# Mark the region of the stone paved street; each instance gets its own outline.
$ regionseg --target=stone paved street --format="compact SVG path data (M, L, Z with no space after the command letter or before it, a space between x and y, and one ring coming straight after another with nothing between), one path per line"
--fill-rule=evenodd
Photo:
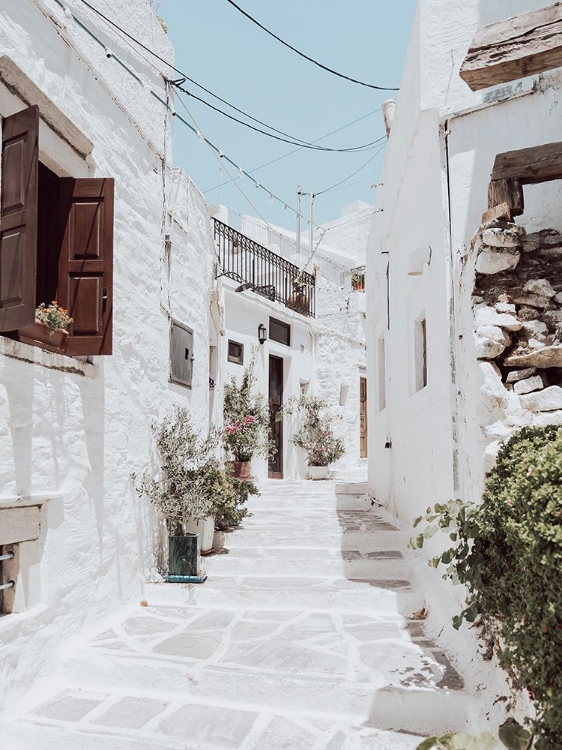
M7 750L235 750L412 750L422 734L462 727L470 699L463 691L461 679L437 645L424 637L423 623L410 617L424 602L411 587L406 534L373 509L362 487L324 482L266 482L251 507L253 513L242 529L227 535L227 551L203 559L210 579L202 586L154 584L147 588L148 607L136 606L117 614L113 625L91 636L65 660L51 697L31 707L9 727Z

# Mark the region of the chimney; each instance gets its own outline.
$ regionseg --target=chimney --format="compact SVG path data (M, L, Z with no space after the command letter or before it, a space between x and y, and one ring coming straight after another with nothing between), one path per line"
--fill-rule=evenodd
M396 104L395 100L389 99L384 101L381 105L386 132L388 138L390 134L393 122Z

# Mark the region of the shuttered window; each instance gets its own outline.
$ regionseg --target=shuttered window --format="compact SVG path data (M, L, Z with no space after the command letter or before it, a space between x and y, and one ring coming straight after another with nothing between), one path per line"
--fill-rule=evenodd
M38 161L39 112L37 107L31 107L4 120L2 135L1 204L0 225L0 331L30 341L30 332L25 328L34 324L36 307L42 302L47 304L56 299L59 305L67 309L73 321L64 342L63 351L70 355L89 355L112 354L114 180L110 178L86 179L60 178Z
M11 331L34 324L36 302L35 297L37 244L38 186L38 149L39 115L38 107L34 106L3 120L2 135L2 157L0 225L0 331Z

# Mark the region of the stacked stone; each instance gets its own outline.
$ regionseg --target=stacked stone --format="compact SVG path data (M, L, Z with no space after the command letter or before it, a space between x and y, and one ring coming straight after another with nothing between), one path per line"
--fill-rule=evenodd
M476 279L473 300L476 357L480 360L485 383L482 394L495 412L496 422L483 428L487 438L492 440L486 451L488 458L493 459L499 448L500 442L522 426L536 424L562 424L562 234L552 228L526 235L525 229L515 224L497 221L481 228L477 238Z

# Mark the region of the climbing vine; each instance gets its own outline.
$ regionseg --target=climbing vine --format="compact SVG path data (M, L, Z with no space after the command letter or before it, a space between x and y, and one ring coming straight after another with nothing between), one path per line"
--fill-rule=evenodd
M526 743L515 747L544 749L562 748L562 479L562 427L549 426L541 428L524 428L505 443L499 453L496 466L489 476L481 505L468 504L458 500L428 508L426 514L415 521L416 526L423 520L429 525L409 543L414 548L422 547L425 541L440 530L445 531L454 545L429 562L436 567L446 565L444 577L465 585L468 592L465 609L453 620L454 627L459 628L463 622L478 622L515 689L528 691L536 710L536 718L529 721L530 731Z

